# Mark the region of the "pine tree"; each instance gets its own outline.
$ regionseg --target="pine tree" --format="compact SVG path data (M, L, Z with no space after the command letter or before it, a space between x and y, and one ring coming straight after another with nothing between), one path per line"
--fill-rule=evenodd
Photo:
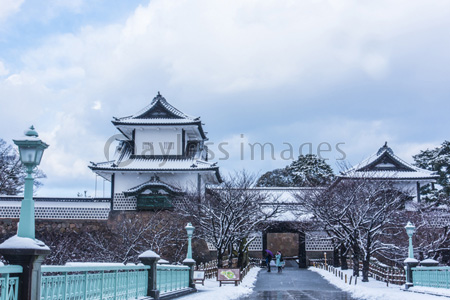
M292 174L293 180L296 186L321 186L330 184L334 177L332 169L326 162L325 160L320 158L316 155L312 154L305 155L300 155L298 159L290 164L287 168L290 174Z
M267 172L264 174L258 179L257 186L266 187L290 187L295 186L293 181L293 177L292 176L287 169L288 168L279 168L281 169L276 169L272 171Z
M434 149L429 149L422 151L418 154L413 157L415 161L415 165L421 168L436 172L440 176L437 180L437 184L439 185L438 189L433 189L429 186L425 186L422 192L427 200L441 202L439 201L446 198L448 199L450 195L450 141L444 141L441 146Z
M305 155L300 155L298 159L283 169L277 169L265 173L258 179L257 186L268 187L290 187L307 186L311 187L316 186L323 186L331 183L334 178L333 170L326 162L326 161L313 154L309 154Z

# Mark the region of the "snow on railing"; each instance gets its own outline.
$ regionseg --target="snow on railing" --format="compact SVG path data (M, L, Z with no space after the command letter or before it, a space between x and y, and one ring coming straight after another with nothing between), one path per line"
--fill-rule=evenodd
M142 296L146 296L148 284L148 272L149 266L141 265L122 265L88 264L84 266L78 265L70 266L41 266L41 300L78 299L122 299L137 298Z
M0 299L14 300L18 300L19 282L19 278L10 276L12 274L19 274L23 272L22 266L14 265L8 265L4 266L1 262L0 265Z

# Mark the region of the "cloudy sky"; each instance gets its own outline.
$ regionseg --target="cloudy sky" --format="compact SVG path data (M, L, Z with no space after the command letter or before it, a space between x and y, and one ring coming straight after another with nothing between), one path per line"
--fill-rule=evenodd
M111 122L112 116L121 117L135 113L148 104L159 91L173 105L188 114L202 117L214 152L223 172L245 168L253 172L262 172L287 165L288 152L282 152L291 147L297 157L300 145L312 145L313 154L322 149L321 155L336 169L336 162L343 158L353 165L374 152L387 141L397 154L410 162L412 155L450 139L450 0L381 0L377 1L345 0L334 1L318 0L189 0L116 1L86 0L0 0L0 138L10 142L32 124L50 146L44 155L41 167L48 176L38 196L75 196L79 191L94 196L95 177L87 167L90 161L105 161L104 149L107 139L117 133ZM272 143L274 150L273 158L268 151L264 159L250 156L247 143ZM216 148L220 142L229 153L228 160ZM242 143L245 153L240 153Z

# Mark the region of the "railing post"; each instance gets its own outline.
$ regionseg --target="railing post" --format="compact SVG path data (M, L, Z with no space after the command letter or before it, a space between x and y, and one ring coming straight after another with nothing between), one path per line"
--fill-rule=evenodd
M139 257L140 261L145 265L151 266L148 272L148 287L147 296L151 296L155 299L159 299L159 295L160 293L158 289L157 288L157 263L160 258L160 256L154 252L150 250L149 250L139 255Z
M183 264L189 267L190 268L189 273L189 287L195 289L195 284L193 278L194 267L196 263L195 260L186 258L187 259L183 260Z
M19 274L19 299L26 300L40 300L41 280L41 265L46 256L50 253L49 248L42 243L42 247L34 240L26 238L22 238L33 241L29 243L36 248L20 249L9 247L8 240L1 245L0 254L2 254L7 262L12 265L20 265L23 269L23 273Z

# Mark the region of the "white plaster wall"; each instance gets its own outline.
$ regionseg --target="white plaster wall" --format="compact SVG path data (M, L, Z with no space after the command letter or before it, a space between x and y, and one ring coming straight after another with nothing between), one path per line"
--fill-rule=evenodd
M413 201L416 202L418 201L417 196L417 182L419 182L421 187L427 184L433 182L430 180L412 180L410 181L406 181L398 182L394 183L394 187L399 190L409 194L409 195L413 197Z
M153 143L153 155L182 155L182 129L180 128L170 127L166 128L161 126L160 129L152 128L137 128L135 134L135 155L147 155L152 154L149 150L143 150L143 142L151 142ZM170 149L164 149L164 142L174 142L174 148L169 150Z

